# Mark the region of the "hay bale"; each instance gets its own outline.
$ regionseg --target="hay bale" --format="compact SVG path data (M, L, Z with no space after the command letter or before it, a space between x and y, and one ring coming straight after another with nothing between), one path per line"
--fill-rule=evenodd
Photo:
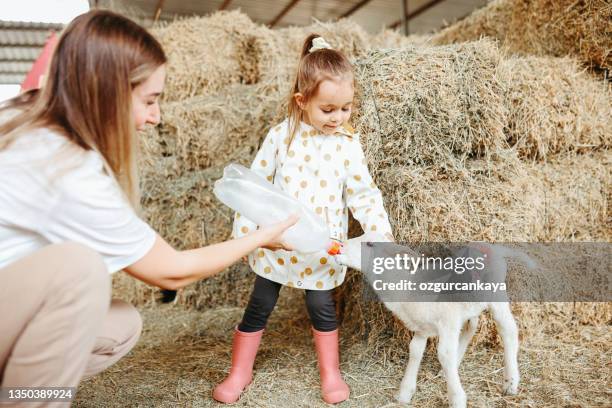
M500 62L499 69L500 80L504 85L504 101L508 114L507 134L509 143L514 146L522 157L530 159L545 159L550 155L562 152L574 152L583 153L589 150L604 147L610 147L612 131L612 94L600 81L596 81L580 69L574 60L567 58L537 57L511 57Z
M500 42L504 43L509 31L509 27L512 16L511 0L495 0L488 3L486 6L476 10L466 17L432 35L431 40L432 44L438 45L442 45L473 41L486 37L499 40Z
M274 123L273 119L279 102L273 98L273 93L262 92L258 85L233 85L218 94L191 98L185 101L167 103L162 105L162 121L156 132L151 133L143 142L143 150L151 165L155 166L160 157L165 157L167 162L174 162L165 166L163 170L177 175L223 165L233 161L243 164L249 164L265 134Z
M498 162L469 161L465 171L448 175L430 167L392 165L379 171L375 179L383 194L396 239L402 242L450 241L481 240L490 242L509 241L516 242L605 240L607 234L598 227L607 223L607 196L612 180L609 170L612 158L609 152L595 155L565 158L541 165L523 163L509 154ZM372 162L372 168L381 165Z
M375 178L378 186L383 194L396 239L401 242L453 241L458 242L468 239L491 241L507 240L518 241L525 241L536 235L534 229L539 227L532 222L537 216L536 210L530 202L516 200L526 195L528 187L525 182L525 170L517 159L510 156L504 161L481 166L470 163L471 170L447 175L435 168L415 166L393 166L380 171Z
M565 332L579 330L581 326L604 326L612 324L612 302L516 302L511 305L519 330L519 338L524 342L544 337L555 338L561 338ZM494 322L490 314L486 312L485 319L481 318L478 332L475 337L473 344L481 343L487 346L494 347L501 347L501 341Z
M143 188L142 197L143 215L155 230L174 247L180 250L190 249L226 240L230 235L233 215L230 209L219 202L214 195L212 191L215 181L222 177L223 166L195 172L190 172L178 177L161 173L147 172L143 178Z
M369 138L367 148L376 153L375 168L382 164L386 168L408 165L433 165L441 169L462 169L468 157L487 157L506 145L503 129L506 118L501 96L501 87L495 74L500 56L494 42L484 41L439 47L417 46L394 50L372 51L367 57L356 62L359 103L354 121L357 129Z
M190 97L213 94L233 84L267 84L263 91L281 93L285 97L293 81L303 42L310 33L317 33L323 36L333 47L342 51L350 58L362 57L370 47L370 36L358 25L350 20L343 19L336 22L325 22L316 21L311 25L303 27L289 27L276 30L255 23L246 15L238 11L223 11L204 17L187 18L156 28L152 30L164 47L168 55L167 80L163 98L168 101L179 101Z
M481 240L493 242L506 241L605 241L611 238L608 216L609 193L612 177L610 170L612 155L609 151L599 153L559 159L543 164L526 164L509 155L499 162L470 161L465 172L447 176L431 168L409 167L393 167L380 172L375 178L378 185L385 197L385 202L398 240L405 242Z
M612 228L609 212L610 195L612 184L612 152L607 150L602 152L557 159L543 165L533 165L528 168L528 175L524 182L529 185L528 195L524 199L526 203L536 208L537 217L533 221L537 226L537 233L532 239L540 241L610 241L612 237Z
M231 234L233 221L233 211L218 201L213 192L214 182L222 177L224 165L228 164L223 162L220 166L201 171L187 173L179 177L165 177L159 173L150 173L144 180L143 206L145 210L144 215L154 229L175 248L181 250L198 248L228 240ZM199 310L213 306L234 306L246 304L255 277L247 264L240 262L233 265L221 274L209 279L199 281L181 290L178 302L186 307ZM250 162L254 154L248 154L243 158ZM232 134L225 134L230 139Z
M259 28L248 16L238 11L221 11L205 17L197 17L181 19L152 30L166 51L168 59L166 84L163 98L167 101L178 101L199 95L207 95L218 92L233 83L252 84L259 80L253 46L254 34Z
M372 36L370 42L370 47L372 50L377 49L402 48L414 45L422 45L427 43L429 39L430 35L417 35L415 34L407 36L403 35L397 30L384 29Z
M152 305L154 304L157 291L155 288L140 281L132 277L122 270L112 275L112 297L121 299L135 306Z
M275 31L245 23L243 13L216 13L210 17L182 20L163 28L165 36L172 36L174 30L186 29L186 35L179 35L177 41L168 45L174 58L176 70L180 70L175 87L169 86L170 97L165 99L176 101L162 103L162 123L155 129L149 130L142 139L143 156L141 164L144 216L157 231L177 249L195 248L228 239L231 228L231 212L214 198L211 189L215 179L221 177L222 168L231 162L249 165L269 128L286 116L286 93L279 90L280 77L288 88L291 81L276 73L292 71L297 63L302 42L310 32L318 32L351 56L367 47L367 34L356 25L347 21L335 23L317 23L305 28L292 28ZM224 274L193 285L181 291L178 302L189 306L236 305L249 295L253 277L246 265L235 265ZM259 40L272 39L279 49L255 48L258 53L240 57L257 61L263 55L265 81L251 85L237 84L237 76L229 77L209 75L211 69L224 69L224 59L230 59L230 68L236 56L236 47L255 34ZM218 59L209 67L193 63L194 55L207 45L198 45L197 37L222 28L231 31L231 45L228 52L209 56ZM150 303L155 299L156 290L119 273L114 279L114 289L117 295L136 304ZM191 87L190 76L208 81ZM224 20L233 18L237 21L225 25ZM184 100L177 100L194 94L198 95ZM176 73L168 72L169 79ZM286 69L290 59L292 66Z
M496 38L511 52L523 55L554 56L561 57L570 55L576 57L586 66L600 68L612 68L612 26L610 22L612 15L612 8L607 0L587 0L583 1L565 0L556 1L540 0L498 0L491 3L462 20L450 26L432 37L432 44L445 44L476 40L484 36Z

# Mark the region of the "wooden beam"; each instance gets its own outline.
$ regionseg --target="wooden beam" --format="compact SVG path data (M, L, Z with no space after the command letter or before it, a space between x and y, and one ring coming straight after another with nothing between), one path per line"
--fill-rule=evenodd
M153 21L155 24L158 20L161 14L164 3L164 0L158 0L157 6L153 17Z
M348 17L357 11L371 1L372 0L361 0L338 18L344 18Z
M408 0L399 0L401 1L402 9L402 16L401 21L403 34L406 36L409 34L408 19L407 17L409 12L408 5Z
M224 10L228 7L231 2L231 0L224 0L224 1L221 6L220 6L218 10Z
M407 21L411 20L411 19L416 17L427 10L445 0L433 0L427 3L426 3L417 9L409 13L406 17ZM401 19L388 26L390 27L388 28L394 29L398 27L402 22L402 20Z
M269 24L270 27L273 27L301 0L291 0L285 7Z

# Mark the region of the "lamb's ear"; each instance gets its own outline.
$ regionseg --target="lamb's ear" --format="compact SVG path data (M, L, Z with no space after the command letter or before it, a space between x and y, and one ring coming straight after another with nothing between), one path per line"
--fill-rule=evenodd
M491 256L491 254L494 248L491 244L481 241L473 241L467 243L466 247L475 249L479 251L483 254L488 254L486 255Z

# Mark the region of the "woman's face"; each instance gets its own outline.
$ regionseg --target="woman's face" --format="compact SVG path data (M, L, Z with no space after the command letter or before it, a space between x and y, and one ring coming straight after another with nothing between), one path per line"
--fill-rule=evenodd
M147 124L155 125L159 123L160 119L159 97L163 89L166 74L164 65L161 65L143 82L134 88L132 92L132 97L133 117L135 122L135 126L138 131L144 130Z

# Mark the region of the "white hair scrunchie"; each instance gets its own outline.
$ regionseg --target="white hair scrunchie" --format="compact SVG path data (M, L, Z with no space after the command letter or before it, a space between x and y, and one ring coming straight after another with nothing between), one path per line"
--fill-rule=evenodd
M332 49L332 46L328 43L321 37L317 37L312 40L312 45L310 49L309 48L309 53L311 53L317 50L324 49Z

